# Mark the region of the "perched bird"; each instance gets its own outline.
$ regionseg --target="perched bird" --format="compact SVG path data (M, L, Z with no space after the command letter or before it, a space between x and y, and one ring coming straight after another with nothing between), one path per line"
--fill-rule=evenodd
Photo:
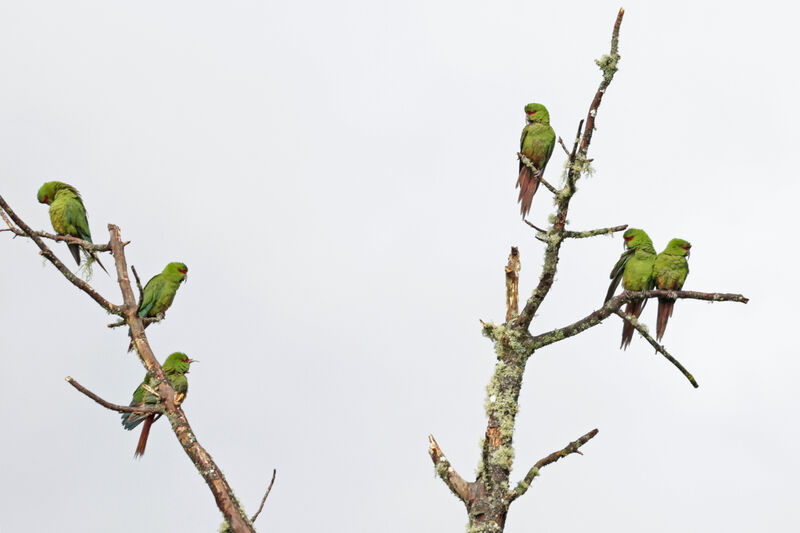
M664 251L657 256L654 265L654 275L656 288L666 290L681 290L689 271L687 260L690 255L691 244L686 240L675 238L670 241ZM666 297L659 297L657 320L657 339L661 340L665 331L668 320L672 315L675 299Z
M162 366L169 381L176 393L175 402L179 405L184 400L188 390L188 381L185 374L189 373L190 364L197 361L189 358L185 353L175 352L168 356ZM144 423L134 456L138 457L143 455L152 423L156 420L156 415L152 413L122 413L122 426L127 430L131 430L143 422ZM157 393L158 382L149 371L143 381L135 391L130 406L135 407L152 407L158 405L160 401Z
M518 201L521 203L520 209L523 219L531 209L532 200L554 147L556 139L555 133L549 123L549 114L545 106L535 103L531 103L525 106L525 110L527 123L522 132L520 146L520 153L527 157L537 170L534 171L520 160L517 186L520 190Z
M179 286L187 277L188 268L185 264L178 262L170 262L161 273L151 278L144 287L142 298L138 311L139 316L143 318L150 317L156 317L163 314L172 304ZM128 351L133 350L133 341L131 341ZM145 329L149 324L144 324Z
M611 282L606 297L606 302L613 297L621 279L624 290L629 291L640 291L653 289L655 282L653 275L653 270L656 257L656 252L648 235L642 229L627 229L623 235L624 243L626 250L615 265L610 274ZM647 299L637 299L626 304L625 312L638 318L643 310ZM634 327L625 320L623 327L621 348L627 348L632 339Z
M49 213L52 225L57 234L71 236L92 242L86 211L79 192L73 186L57 181L43 183L38 192L37 197L39 202L50 205ZM78 265L81 265L80 245L71 242L68 247ZM106 273L107 271L95 253L90 251L85 251Z

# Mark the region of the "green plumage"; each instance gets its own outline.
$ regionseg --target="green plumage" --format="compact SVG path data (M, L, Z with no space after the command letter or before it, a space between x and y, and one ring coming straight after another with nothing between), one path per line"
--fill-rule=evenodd
M520 210L523 218L529 213L532 204L532 200L553 150L556 139L555 133L549 123L549 113L543 104L531 103L525 106L525 110L527 123L522 132L520 144L520 152L529 159L537 170L534 171L520 160L517 186L520 190L518 201L520 202Z
M605 301L613 297L620 280L625 291L640 291L653 289L655 285L653 270L656 257L656 252L650 238L642 229L629 229L623 234L624 244L626 250L615 265L610 274L611 281ZM647 299L637 299L627 304L624 312L638 318L643 310ZM626 348L631 343L634 328L626 321L623 326L621 348Z
M167 377L176 394L175 402L179 404L184 400L188 390L188 381L186 375L189 371L190 364L195 361L183 353L175 352L166 359L162 366ZM144 421L144 425L135 453L135 457L143 455L145 449L150 427L156 419L155 414L137 413L124 413L121 418L123 427L128 430L132 430ZM134 392L130 407L151 407L159 404L159 398L155 393L159 383L149 371L143 381Z
M57 234L75 237L92 243L91 235L88 223L86 210L79 192L72 186L62 182L54 181L44 183L40 188L37 194L38 202L50 205L49 213L52 225ZM80 245L72 243L67 245L77 264L81 265ZM107 272L95 252L84 252L94 259L103 270Z
M690 254L691 244L687 241L675 238L671 240L664 251L658 255L655 261L653 274L657 288L667 290L681 290L689 271L687 258ZM657 320L657 339L661 340L666 329L667 323L673 312L675 300L671 298L659 297Z
M138 312L141 317L156 317L164 314L172 304L180 284L187 278L188 268L185 264L178 262L170 262L161 273L155 276L148 281L143 290L142 300L139 307ZM132 341L127 351L131 351L133 347ZM145 329L149 324L144 325Z

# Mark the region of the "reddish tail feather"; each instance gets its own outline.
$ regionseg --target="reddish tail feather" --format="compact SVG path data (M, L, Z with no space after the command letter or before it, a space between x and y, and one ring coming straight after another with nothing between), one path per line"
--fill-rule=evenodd
M660 341L663 336L669 319L672 315L674 307L675 300L670 298L659 298L657 317L657 340Z
M154 415L150 413L144 421L141 433L134 456L134 458L140 457L144 454L150 430L150 428L154 421Z
M633 324L632 326L626 319L623 324L622 339L620 348L626 349L631 342L634 330ZM626 304L625 313L633 316L637 318L639 317L643 309L643 300L636 300L638 301L633 301Z
M540 173L534 172L527 166L521 164L517 185L520 190L518 201L521 203L520 210L523 218L529 213L532 203L532 199L536 192L540 181Z

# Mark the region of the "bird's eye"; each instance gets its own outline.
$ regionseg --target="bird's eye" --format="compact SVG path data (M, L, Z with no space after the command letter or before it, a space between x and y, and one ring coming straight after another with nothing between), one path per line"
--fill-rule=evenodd
M188 270L184 269L179 269L178 272L182 274L186 274Z
M538 112L535 110L533 111L529 111L528 114L531 115L535 114Z
M624 237L624 240L627 242L631 241L633 239L632 235L631 237Z

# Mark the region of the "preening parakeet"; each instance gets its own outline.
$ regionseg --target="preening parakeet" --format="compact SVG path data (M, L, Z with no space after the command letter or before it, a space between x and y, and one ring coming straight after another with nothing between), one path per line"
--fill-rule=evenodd
M538 187L541 178L554 148L556 139L555 133L549 123L549 114L545 106L535 103L531 103L525 106L525 111L527 123L522 132L520 146L520 152L528 158L538 171L533 171L520 160L517 186L520 190L518 201L521 203L520 210L523 218L529 213L532 203L532 199Z
M185 353L175 352L168 356L162 366L169 381L176 393L175 401L179 404L184 400L188 390L188 381L186 375L189 371L190 364L197 361L189 358ZM151 425L156 419L156 414L136 413L122 413L122 424L126 430L131 430L144 421L144 425L137 446L134 457L140 456L144 453ZM150 407L158 405L159 399L157 393L158 382L149 371L143 381L135 391L130 406L143 407Z
M624 243L626 250L615 265L610 274L611 282L606 297L606 302L613 297L620 280L624 289L628 291L652 290L655 284L653 273L654 264L656 259L656 252L648 235L642 229L627 229L623 235ZM625 312L638 318L643 310L647 299L638 299L627 303ZM625 320L623 328L621 348L627 348L632 339L634 327Z
M38 192L37 196L38 202L50 205L49 213L52 225L57 234L71 236L92 242L86 211L79 192L73 186L57 181L43 183ZM69 249L78 265L81 265L80 244L68 244ZM103 270L107 271L94 252L84 251L94 259Z
M664 251L657 255L654 266L654 272L655 284L658 289L673 290L681 290L689 271L687 259L690 254L691 245L688 241L676 238L670 241ZM657 340L661 339L665 331L668 320L672 315L675 300L671 298L659 297L657 320Z
M144 287L142 299L138 312L141 317L154 317L164 313L172 304L179 286L187 277L188 268L185 264L178 262L172 262L167 265L161 273L151 278ZM131 340L128 351L133 350L133 343ZM144 325L145 329L149 324Z

